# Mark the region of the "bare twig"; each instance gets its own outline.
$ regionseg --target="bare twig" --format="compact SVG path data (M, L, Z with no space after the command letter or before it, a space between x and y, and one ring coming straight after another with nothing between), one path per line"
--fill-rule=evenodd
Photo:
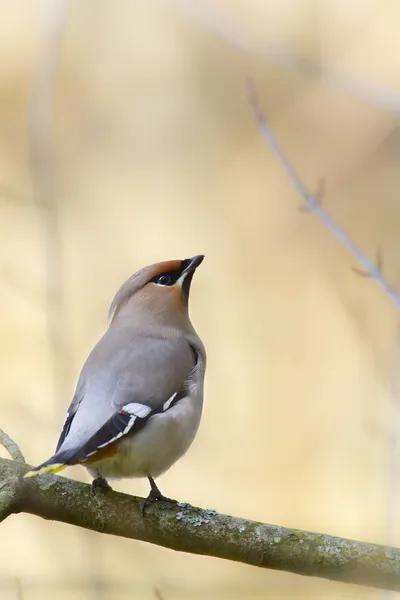
M5 448L12 458L14 460L18 462L25 463L25 459L17 443L10 438L4 431L0 429L0 444Z
M312 196L316 203L318 203L321 207L325 193L326 187L326 182L325 178L321 177L320 177L318 181L317 188L315 192ZM311 212L310 208L308 204L303 204L298 207L298 208L300 212Z
M256 45L253 38L237 23L225 13L219 10L214 3L207 0L175 0L183 10L198 22L216 35L242 51L256 55L283 69L317 77L320 82L333 88L338 89L366 103L393 114L400 115L400 95L398 91L389 89L351 73L315 61L281 45L266 44L261 47Z
M17 596L17 600L23 600L24 597L22 587L21 581L19 577L15 577L16 592Z
M156 600L165 600L159 589L156 586L154 589L154 593Z
M318 202L317 197L311 195L288 159L273 133L264 114L260 108L255 88L251 80L247 78L246 85L249 102L253 109L262 135L270 148L278 159L281 164L294 188L305 203L308 209L323 223L342 245L354 256L363 267L363 274L367 274L378 282L391 299L397 308L400 308L400 295L381 273L379 265L374 264L357 245L353 242L351 238L334 220Z
M380 247L377 248L375 264L376 268L379 273L382 273L383 263L382 251ZM362 277L369 278L367 277L372 277L372 274L356 267L351 267L354 272Z

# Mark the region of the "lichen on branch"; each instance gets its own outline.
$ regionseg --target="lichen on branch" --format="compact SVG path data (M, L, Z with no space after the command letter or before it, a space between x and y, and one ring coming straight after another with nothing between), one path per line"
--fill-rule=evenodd
M32 467L28 465L0 458L0 521L13 513L25 512L50 520L55 520L99 532L148 542L178 551L227 559L256 566L344 582L400 591L400 549L277 526L221 514L214 510L197 508L185 503L174 504L158 502L150 506L143 518L142 511L144 499L107 490L93 498L90 485L54 475L45 475L27 479L22 476Z

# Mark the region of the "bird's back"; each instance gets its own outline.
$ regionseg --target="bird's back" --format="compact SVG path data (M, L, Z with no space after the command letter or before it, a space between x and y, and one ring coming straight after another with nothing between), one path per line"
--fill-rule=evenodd
M60 448L64 450L75 446L90 438L103 423L124 406L133 402L156 408L181 389L195 365L195 355L187 339L181 335L172 335L156 338L143 327L140 332L111 325L90 354L82 370L72 404L79 403L68 433Z

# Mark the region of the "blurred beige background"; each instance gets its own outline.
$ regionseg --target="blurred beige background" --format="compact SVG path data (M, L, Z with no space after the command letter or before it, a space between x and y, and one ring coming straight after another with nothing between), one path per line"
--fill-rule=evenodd
M301 201L262 138L244 93L244 74L254 77L261 103L277 136L307 185L314 190L321 175L327 179L324 207L371 258L382 248L385 276L400 287L400 142L395 103L383 90L400 90L400 59L398 36L400 6L391 0L216 2L70 0L46 2L16 0L0 3L0 273L1 427L19 443L29 463L38 464L52 453L81 365L106 326L107 308L118 286L134 271L150 262L204 253L206 257L192 288L191 315L209 353L205 411L200 433L188 455L159 481L165 494L239 516L369 541L400 544L399 460L393 445L398 405L400 346L397 310L375 281L357 276L350 267L358 265L314 216L298 211ZM1 524L0 599L154 600L156 586L165 600L208 599L382 599L382 592L262 570L214 559L180 554L137 542L108 537L20 514ZM289 67L264 50L282 46L328 69L340 69L355 85L357 95L347 93L321 72ZM50 153L44 163L31 169L32 118ZM146 482L125 480L114 487L133 494L147 494ZM377 91L372 104L356 97L366 80ZM89 481L83 468L67 470L66 476ZM242 32L246 34L246 50L230 42ZM47 131L45 122L53 103L54 131ZM45 76L54 70L54 98ZM59 45L51 36L57 29L57 16L61 18ZM224 28L223 16L239 29Z

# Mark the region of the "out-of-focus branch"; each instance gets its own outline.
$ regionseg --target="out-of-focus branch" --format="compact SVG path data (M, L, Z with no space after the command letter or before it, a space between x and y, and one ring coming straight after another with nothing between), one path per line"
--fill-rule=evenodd
M154 591L154 593L156 600L164 600L164 599L160 591L156 586L153 591Z
M35 199L40 212L42 226L46 272L45 306L47 322L47 334L53 370L54 398L57 417L59 404L67 388L66 373L69 360L65 338L65 329L63 277L64 267L63 263L60 209L57 199L56 161L54 159L54 137L55 91L62 44L69 6L69 0L43 0L42 7L41 36L41 50L31 98L31 117L30 140L32 174L34 183ZM92 596L98 600L103 598L103 584L97 575L101 570L101 558L99 554L97 542L91 537L87 537L88 559L87 569L90 573L92 581Z
M252 82L247 80L247 89L249 100L258 122L260 130L265 140L287 173L288 177L309 211L314 213L339 241L361 264L364 270L353 268L359 275L368 276L374 278L388 295L397 308L400 308L400 296L395 288L385 278L382 273L382 256L379 248L376 259L376 263L372 262L344 231L327 213L321 206L318 195L310 194L280 146L269 125L266 118L259 105L255 89ZM389 543L393 543L393 541L397 510L398 438L398 429L400 414L398 399L398 378L399 344L397 340L395 352L395 360L392 369L392 390L389 439L388 490L387 538ZM385 598L392 597L390 593Z
M33 82L30 106L30 133L29 137L30 159L35 201L40 213L43 232L44 256L46 263L46 284L45 297L48 337L54 369L54 397L58 403L63 390L63 374L66 361L62 332L60 328L62 321L62 277L63 270L60 239L60 230L55 179L54 149L53 145L54 133L54 88L59 61L62 38L69 4L68 0L44 0L42 4L41 45L36 75Z
M399 116L400 112L400 92L380 86L373 82L364 79L354 74L343 71L312 60L297 53L284 46L268 44L261 47L255 44L253 38L237 23L225 13L219 10L214 3L207 0L175 0L179 7L206 28L238 49L258 56L283 69L302 73L307 76L318 76L319 81L334 88L338 89L366 103Z
M8 436L4 431L0 429L0 444L5 448L12 458L14 460L18 462L25 463L25 459L17 443Z
M0 458L0 521L12 513L26 512L46 519L59 521L103 533L144 541L178 551L217 557L265 568L281 570L303 575L400 591L400 549L281 527L234 517L184 504L173 505L161 502L149 506L144 518L142 512L144 499L110 491L92 498L91 486L54 475L46 475L28 479L22 477L32 467Z
M329 230L336 238L357 260L362 266L364 271L363 274L375 279L388 295L391 299L397 308L400 308L400 295L396 290L387 280L383 275L378 261L378 265L369 259L363 251L355 244L351 238L335 221L320 204L318 195L314 195L310 193L302 181L300 177L290 162L276 138L264 114L261 110L253 83L248 78L247 83L247 90L249 101L254 111L262 135L264 139L281 164L293 186L307 207Z

